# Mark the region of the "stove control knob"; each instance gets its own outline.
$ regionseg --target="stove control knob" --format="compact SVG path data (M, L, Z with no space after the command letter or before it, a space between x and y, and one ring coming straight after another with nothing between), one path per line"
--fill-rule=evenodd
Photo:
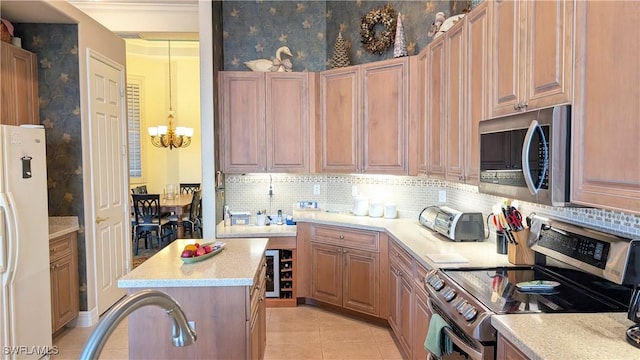
M438 277L435 277L432 284L433 287L436 291L440 291L444 286L444 281Z
M465 309L463 313L462 314L464 318L468 321L469 321L473 320L476 316L477 314L477 310L471 305L469 305L469 307Z
M461 300L456 307L456 309L458 312L458 313L462 314L464 310L468 304L469 303L465 300Z
M447 302L450 302L455 298L456 294L455 290L454 290L451 288L448 287L444 290L443 295L444 297Z

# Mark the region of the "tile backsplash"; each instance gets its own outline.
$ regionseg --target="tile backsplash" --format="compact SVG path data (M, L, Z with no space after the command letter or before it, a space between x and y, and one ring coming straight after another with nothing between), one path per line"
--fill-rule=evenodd
M423 208L430 205L445 205L464 211L481 211L486 217L491 211L491 206L506 199L479 193L476 186L447 182L422 176L340 175L246 174L248 175L227 175L225 182L225 201L232 211L248 211L254 214L259 210L266 209L269 214L275 214L280 209L286 214L291 214L297 201L316 201L322 210L350 211L352 207L354 189L360 195L365 196L372 200L395 203L400 218L417 218ZM520 209L525 216L533 212L540 215L580 225L584 225L630 238L640 238L640 217L631 214L600 209L572 207L566 208L545 206L520 201ZM446 202L439 202L439 191L446 191ZM320 194L314 194L314 185L320 185ZM271 184L273 188L273 196L268 196L268 190Z

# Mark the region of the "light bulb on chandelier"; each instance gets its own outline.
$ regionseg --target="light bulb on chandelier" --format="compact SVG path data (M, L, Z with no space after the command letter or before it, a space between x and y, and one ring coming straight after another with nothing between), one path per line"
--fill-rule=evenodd
M169 107L168 126L161 125L156 127L149 127L148 132L151 138L151 142L154 146L172 149L174 148L187 147L189 146L194 132L193 128L185 127L175 127L172 107L171 78L171 41L168 42L169 62Z

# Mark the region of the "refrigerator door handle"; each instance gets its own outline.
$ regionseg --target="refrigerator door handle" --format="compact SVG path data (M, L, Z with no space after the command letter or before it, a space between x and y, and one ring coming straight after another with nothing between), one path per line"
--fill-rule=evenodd
M9 267L8 262L12 260L8 258L9 247L16 246L8 243L10 239L16 239L15 228L16 228L15 221L15 215L13 211L13 207L10 206L12 199L11 194L0 193L0 273L6 272Z

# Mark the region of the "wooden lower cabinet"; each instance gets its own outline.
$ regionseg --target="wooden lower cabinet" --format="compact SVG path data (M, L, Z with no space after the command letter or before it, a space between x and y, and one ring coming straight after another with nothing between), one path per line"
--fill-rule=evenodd
M311 276L312 280L311 287L311 297L318 300L352 310L375 316L379 316L379 257L377 253L332 245L311 242L311 261L312 267Z
M390 308L389 323L402 347L405 354L410 356L412 347L411 324L411 305L413 301L413 286L411 282L411 274L406 273L392 261L390 264L389 280L390 290Z
M515 345L508 341L505 337L498 333L497 346L497 353L496 360L528 360L529 358L520 351Z
M414 300L412 308L413 313L412 322L412 335L413 339L412 346L412 359L417 360L424 360L428 358L429 353L424 347L424 343L427 333L432 313L428 305L428 294L423 288L416 286L414 288Z
M187 318L194 323L198 339L195 344L184 347L174 347L170 341L172 329L171 322L162 308L154 306L143 307L130 314L128 318L129 336L129 358L134 359L148 358L159 359L175 359L179 358L200 359L262 359L266 348L266 314L264 297L265 275L265 260L257 268L252 286L175 287L152 288L164 292L172 297L179 303ZM128 288L129 295L142 289Z
M77 252L77 232L72 233L50 240L50 263L51 295L52 323L52 331L56 332L69 322L77 317L79 313L79 294L78 275Z

